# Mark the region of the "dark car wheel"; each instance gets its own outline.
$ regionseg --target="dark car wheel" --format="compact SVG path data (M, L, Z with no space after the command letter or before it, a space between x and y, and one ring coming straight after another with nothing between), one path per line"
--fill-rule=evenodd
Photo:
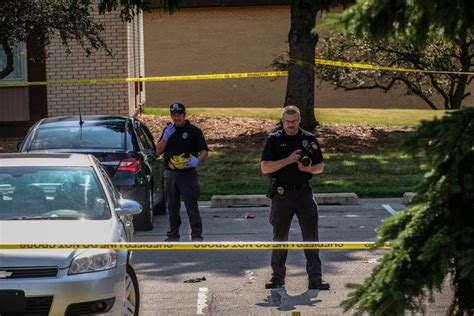
M137 316L139 315L140 299L138 280L135 273L134 269L128 263L126 268L125 287L125 295L123 315L130 315Z
M152 190L150 189L149 188L146 198L145 202L143 204L143 209L141 213L133 218L135 229L138 231L147 231L152 230L154 225L153 222L153 211L152 207L153 203L153 199Z

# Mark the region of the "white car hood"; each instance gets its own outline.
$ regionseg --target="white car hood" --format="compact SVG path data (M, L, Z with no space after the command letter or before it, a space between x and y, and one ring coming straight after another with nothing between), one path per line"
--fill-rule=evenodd
M19 221L0 221L0 244L93 244L116 242L120 242L120 237L117 229L113 229L114 222L110 220L99 220L95 221L87 220L49 220L45 221L39 220L33 220L29 221L21 220ZM39 266L54 266L65 267L69 265L70 261L76 252L85 250L63 249L41 249L37 250L23 249L17 250L0 250L0 267Z

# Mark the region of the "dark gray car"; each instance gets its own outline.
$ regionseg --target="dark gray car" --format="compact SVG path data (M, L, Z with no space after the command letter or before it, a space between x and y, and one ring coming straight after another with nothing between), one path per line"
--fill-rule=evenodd
M136 230L153 230L153 213L164 213L164 205L162 189L162 166L157 160L155 143L149 130L140 120L131 117L113 116L97 116L87 116L55 117L42 119L32 126L24 140L19 146L20 152L63 152L92 154L105 166L114 184L124 197L132 199L141 203L144 211L133 219Z

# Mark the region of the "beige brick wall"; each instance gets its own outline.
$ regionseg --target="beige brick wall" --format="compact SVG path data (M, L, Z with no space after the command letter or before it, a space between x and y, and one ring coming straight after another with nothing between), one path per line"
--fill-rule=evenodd
M184 8L172 15L159 10L144 13L145 47L145 71L148 76L180 75L261 71L270 71L272 59L288 48L287 37L290 25L290 10L288 6L262 6L202 8ZM286 77L273 80L266 78L242 79L170 82L166 83L147 83L147 106L166 107L176 100L193 107L275 107L283 105L286 88ZM402 90L390 92L386 94L378 90L365 90L346 92L340 90L334 91L334 87L324 83L316 88L316 107L428 108L419 98L402 96Z
M95 51L88 57L77 43L71 41L71 54L67 54L59 39L52 42L47 48L49 55L46 66L47 72L47 80L109 78L125 78L130 76L135 77L140 60L135 53L136 49L129 47L134 44L133 38L137 38L138 30L136 21L126 24L122 23L117 12L99 16L96 19L105 26L105 30L102 35L112 53L111 57L103 50ZM141 103L135 101L135 83L122 83L124 84L75 85L48 86L48 116L77 115L80 107L82 114L98 114L131 115Z

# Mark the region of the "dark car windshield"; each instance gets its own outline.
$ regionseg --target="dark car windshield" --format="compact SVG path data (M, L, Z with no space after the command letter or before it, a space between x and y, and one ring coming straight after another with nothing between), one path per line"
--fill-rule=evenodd
M69 149L95 149L121 151L125 151L125 125L109 124L107 125L89 125L69 127L62 126L56 127L50 126L38 128L31 143L29 150Z
M112 216L105 196L93 168L89 167L39 167L0 167L0 220L54 220L99 219L107 219Z

